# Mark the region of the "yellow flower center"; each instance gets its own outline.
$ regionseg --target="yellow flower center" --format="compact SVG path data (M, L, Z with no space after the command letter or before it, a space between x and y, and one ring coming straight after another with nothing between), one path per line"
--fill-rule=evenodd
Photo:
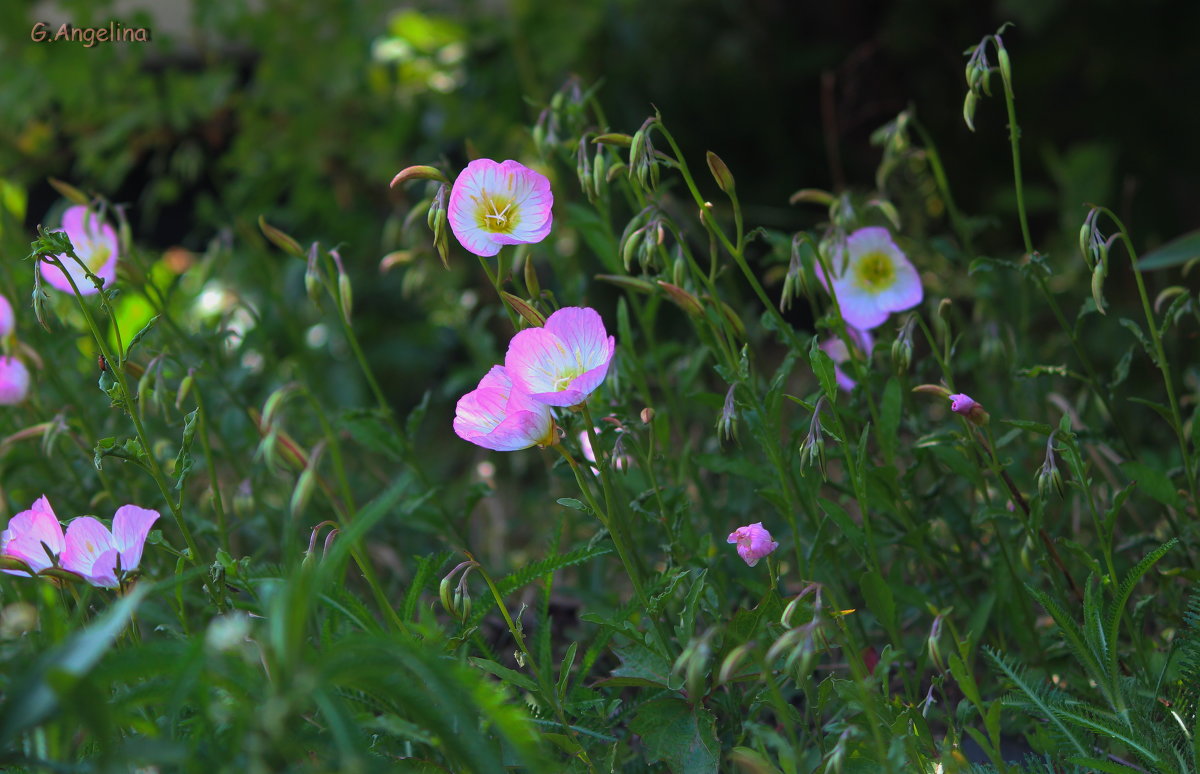
M862 289L874 292L880 292L891 286L895 279L895 270L892 261L884 252L870 252L862 256L856 263L854 267L855 284Z
M94 248L88 258L85 262L92 273L98 273L108 259L111 253L107 246L100 245Z
M518 220L518 213L511 194L498 194L482 191L482 198L476 211L479 225L483 230L499 233L511 233Z

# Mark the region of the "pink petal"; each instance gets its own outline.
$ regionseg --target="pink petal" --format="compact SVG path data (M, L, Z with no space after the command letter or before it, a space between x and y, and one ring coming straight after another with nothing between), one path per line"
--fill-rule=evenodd
M547 443L551 440L553 421L548 407L534 402L518 388L513 385L504 366L494 366L481 381L477 389L465 395L458 401L453 427L458 436L481 447L499 451L513 451Z
M84 206L80 205L67 209L63 214L62 229L70 239L77 255L98 276L105 280L105 287L109 287L115 281L119 244L115 230ZM63 254L57 257L71 277L83 296L99 292L75 259ZM74 292L63 270L43 261L39 267L45 281L58 290L69 294Z
M573 359L563 343L552 333L543 328L529 328L518 332L511 340L505 358L505 368L514 384L529 394L534 395L556 392L565 385L556 383L562 372L573 364Z
M485 257L497 254L501 245L539 242L545 238L551 229L553 197L548 178L512 160L498 163L490 159L478 159L469 163L454 182L448 204L448 220L455 236L468 251ZM511 202L510 221L504 233L487 228L485 198L500 194Z
M74 519L68 526L66 534L66 546L61 557L62 568L86 577L91 574L93 565L99 556L110 550L117 551L112 535L106 527L93 517L85 516Z
M0 294L0 339L9 336L15 329L15 315L11 304L6 297Z
M843 318L849 326L863 330L868 330L881 324L888 318L888 311L879 308L877 301L878 295L857 286L853 277L853 269L849 269L846 274L834 281L833 286Z
M153 525L161 517L158 511L129 504L121 507L116 511L113 521L113 535L114 545L120 553L121 569L126 572L136 569L139 565L145 541Z
M601 316L593 308L565 307L556 311L547 318L544 329L554 334L568 349L585 369L591 369L601 365L606 365L612 358L615 348L615 339L607 335Z
M80 574L92 585L105 588L115 588L120 585L116 575L116 567L119 555L118 551L114 548L110 548L95 558L88 572Z
M14 405L22 402L27 397L30 385L30 375L26 366L19 360L12 356L0 356L0 405Z

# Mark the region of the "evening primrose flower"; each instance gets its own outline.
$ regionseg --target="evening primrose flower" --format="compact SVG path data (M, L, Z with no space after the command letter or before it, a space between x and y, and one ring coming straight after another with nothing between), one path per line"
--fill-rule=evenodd
M0 405L15 405L25 400L30 386L30 374L23 362L13 356L3 355L0 359Z
M770 533L759 522L738 528L728 536L727 542L732 544L736 542L738 555L751 567L755 566L759 560L771 553L778 548L779 544L772 540Z
M89 516L76 518L68 526L65 537L65 548L62 553L62 567L81 576L92 585L105 588L114 588L119 585L118 571L123 575L138 569L146 539L153 524L160 516L159 512L130 504L119 507L114 516L111 533L99 520Z
M865 331L882 324L891 312L906 310L920 303L923 297L923 290L916 270L892 239L887 229L880 227L861 228L850 234L846 241L844 267L840 259L835 259L832 269L836 274L830 282L821 269L817 275L836 297L844 320L850 326Z
M553 420L548 406L533 399L514 383L505 367L495 365L483 378L476 389L462 397L457 404L453 428L461 438L484 448L499 451L515 451L536 445L543 446L551 445L556 439Z
M0 554L23 561L35 574L55 565L60 554L64 551L65 543L62 527L47 499L43 494L28 510L18 513L10 519L7 527L0 535ZM28 573L16 570L3 570L8 574L28 577Z
M856 382L844 373L840 366L851 358L850 353L844 341L840 338L835 336L822 342L819 346L835 362L835 378L839 387L849 393L856 386ZM850 326L846 329L851 339L869 359L873 344L873 340L868 332Z
M950 394L951 408L953 412L965 417L975 425L986 425L990 417L979 403L966 394Z
M553 196L549 181L545 176L511 160L498 163L490 159L479 159L469 163L454 182L448 205L448 219L455 237L468 251L483 257L496 255L503 245L541 242L551 231Z
M119 253L118 240L115 230L87 207L81 205L68 208L63 215L62 226L72 244L75 253L93 274L103 279L107 288L115 281L117 260ZM62 264L61 268L45 261L40 262L42 277L55 289L69 294L73 293L71 283L63 272L64 267L82 295L97 294L98 290L75 259L65 254L61 254L55 257Z
M505 359L505 366L515 386L525 391L536 401L553 406L572 406L580 404L603 382L615 350L615 338L607 335L602 319L593 308L564 307L550 315L543 327L526 329L517 333L510 342Z

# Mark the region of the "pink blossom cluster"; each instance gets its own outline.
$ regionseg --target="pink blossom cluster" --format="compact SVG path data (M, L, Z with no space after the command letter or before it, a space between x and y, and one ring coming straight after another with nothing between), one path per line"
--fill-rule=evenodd
M55 567L77 574L96 587L117 588L123 579L138 568L149 531L160 515L157 511L130 504L119 507L113 518L111 531L98 520L89 516L78 517L71 521L65 533L47 498L43 494L29 509L13 516L0 536L0 555L22 561L34 575ZM28 577L29 573L19 570L3 570L9 574Z
M831 260L831 276L827 276L824 268L818 267L818 280L837 300L841 314L848 327L851 340L869 357L873 341L868 331L882 324L891 313L906 310L920 303L923 297L923 289L916 269L892 239L887 229L880 227L866 227L853 232L847 237L844 248L838 250ZM821 348L837 363L844 363L851 355L842 339L834 338L821 343ZM850 390L856 384L838 368L837 380L841 389Z
M604 381L615 350L615 339L607 333L600 315L593 308L565 307L549 315L544 326L520 330L510 341L503 365L493 366L476 388L458 400L453 428L460 437L482 447L499 451L511 451L554 444L556 435L551 408L580 405Z

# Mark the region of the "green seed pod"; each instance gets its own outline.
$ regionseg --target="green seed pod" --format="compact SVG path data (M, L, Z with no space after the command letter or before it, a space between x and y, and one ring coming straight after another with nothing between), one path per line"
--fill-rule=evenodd
M1005 83L1011 87L1012 82L1011 65L1008 53L1001 45L998 52L998 60L1000 72Z

